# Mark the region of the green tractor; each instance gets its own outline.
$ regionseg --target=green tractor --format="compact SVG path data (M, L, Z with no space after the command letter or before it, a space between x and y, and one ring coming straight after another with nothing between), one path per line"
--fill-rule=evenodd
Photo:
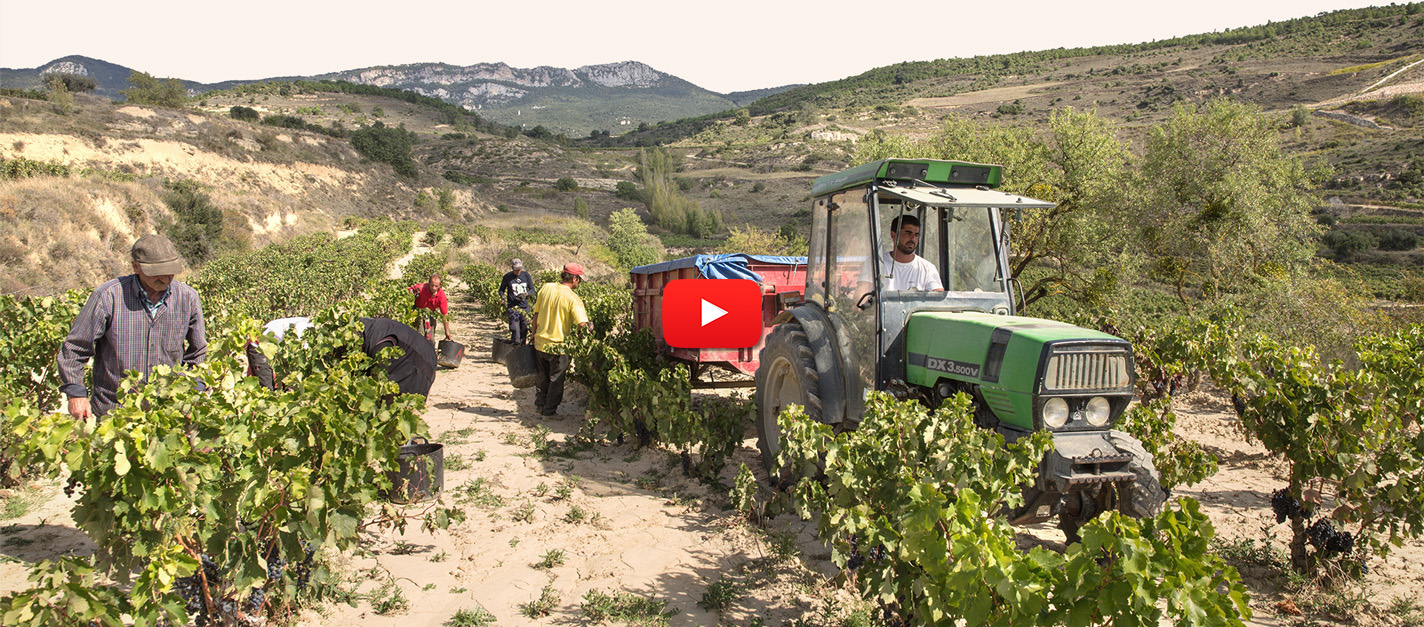
M763 461L774 481L787 479L776 463L779 446L778 414L790 404L802 405L809 417L842 429L852 429L861 419L867 394L874 389L935 407L961 391L976 401L976 422L1012 441L1038 430L1049 430L1056 445L1041 464L1036 484L1027 488L1025 505L1007 516L1015 524L1039 523L1056 515L1070 539L1083 522L1110 508L1138 518L1157 515L1166 498L1152 458L1137 439L1111 428L1134 398L1134 363L1131 343L1111 335L1049 320L1017 316L1015 294L1022 290L1009 273L1009 225L1004 214L1054 207L1051 203L994 190L1002 183L1002 166L937 160L886 159L819 178L813 185L812 224L805 289L801 304L780 313L761 353L756 379L758 441Z

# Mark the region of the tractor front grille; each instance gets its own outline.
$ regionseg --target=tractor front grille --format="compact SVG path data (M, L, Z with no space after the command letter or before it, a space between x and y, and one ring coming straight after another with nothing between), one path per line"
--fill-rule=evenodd
M1044 379L1044 387L1046 391L1079 391L1118 390L1131 386L1131 381L1127 353L1121 351L1067 352L1052 354L1046 365Z

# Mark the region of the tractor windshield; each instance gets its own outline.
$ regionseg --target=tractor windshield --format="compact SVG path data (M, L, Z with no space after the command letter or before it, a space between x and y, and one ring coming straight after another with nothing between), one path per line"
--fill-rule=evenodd
M889 292L1003 292L1003 283L999 268L991 210L986 208L925 207L887 195L881 199L880 212L882 240L880 255L880 289Z

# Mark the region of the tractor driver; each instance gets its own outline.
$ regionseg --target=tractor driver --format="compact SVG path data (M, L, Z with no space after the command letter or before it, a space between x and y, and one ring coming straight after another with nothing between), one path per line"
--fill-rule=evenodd
M921 231L921 222L913 214L903 213L891 221L890 229L893 239L891 250L883 252L880 259L880 283L882 291L944 291L938 269L933 263L917 254ZM862 294L872 290L869 280L861 280L859 287ZM868 277L871 273L868 259L862 271L862 277Z

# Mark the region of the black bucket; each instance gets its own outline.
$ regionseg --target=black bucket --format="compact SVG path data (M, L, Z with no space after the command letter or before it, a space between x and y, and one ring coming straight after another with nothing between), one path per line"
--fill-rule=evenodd
M447 339L439 342L437 346L437 362L439 366L446 368L457 368L461 363L465 349L464 345Z
M496 336L492 338L491 358L495 363L506 364L509 354L514 350L521 346L509 339Z
M387 477L393 485L392 492L382 495L393 503L409 503L427 500L434 497L443 487L443 444L431 443L425 438L419 436L401 447L398 460L399 470L387 473Z
M536 386L539 377L533 345L520 345L513 348L508 355L505 363L512 385L516 388L526 388Z

